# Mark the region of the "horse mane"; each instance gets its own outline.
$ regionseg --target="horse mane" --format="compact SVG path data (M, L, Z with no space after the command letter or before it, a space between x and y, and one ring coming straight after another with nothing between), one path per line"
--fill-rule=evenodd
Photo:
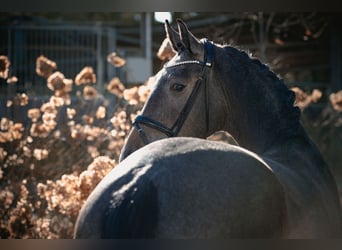
M264 116L265 125L267 129L277 130L277 136L284 137L288 137L298 135L301 133L300 118L301 113L298 107L294 106L295 98L295 93L286 86L283 79L279 78L269 67L258 59L251 56L243 50L229 45L222 46L231 59L229 64L232 65L230 71L243 70L243 74L240 74L240 78L244 83L242 88L248 88L250 91L244 91L255 95L256 93L260 94L259 102L257 102L258 108L258 115ZM258 96L254 96L254 98L258 98ZM236 74L239 75L240 71Z

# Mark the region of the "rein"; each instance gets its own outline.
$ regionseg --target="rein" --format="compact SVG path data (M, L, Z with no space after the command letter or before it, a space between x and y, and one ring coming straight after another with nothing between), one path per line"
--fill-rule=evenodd
M190 112L192 108L201 85L204 81L205 93L206 118L206 122L207 130L209 127L209 112L208 89L205 78L206 68L212 66L214 54L214 44L206 39L204 41L204 61L195 60L191 60L179 62L171 65L165 65L164 68L170 68L184 65L189 64L196 64L201 66L201 72L200 76L196 82L194 87L186 103L181 111L172 127L170 128L159 122L150 118L145 116L139 115L135 118L133 125L137 130L142 139L145 144L149 144L146 135L140 125L143 124L149 127L157 130L163 133L169 137L173 137L177 136Z

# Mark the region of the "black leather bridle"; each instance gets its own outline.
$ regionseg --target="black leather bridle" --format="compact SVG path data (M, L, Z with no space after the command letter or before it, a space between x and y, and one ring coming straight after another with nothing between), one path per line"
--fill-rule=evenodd
M206 85L205 73L207 67L212 67L213 60L214 54L214 46L212 42L207 40L208 39L203 39L204 45L204 61L195 60L191 60L178 62L173 64L163 66L166 68L170 68L184 65L189 64L196 64L201 66L201 73L199 78L196 82L194 87L185 105L179 114L178 117L172 127L170 128L159 122L145 116L139 115L135 118L133 125L137 130L145 144L149 144L147 138L143 130L140 126L140 123L157 130L163 133L169 137L173 137L177 136L191 110L196 98L199 89L204 80L205 93L206 113L206 124L208 130L209 124L209 118L208 95L208 88Z

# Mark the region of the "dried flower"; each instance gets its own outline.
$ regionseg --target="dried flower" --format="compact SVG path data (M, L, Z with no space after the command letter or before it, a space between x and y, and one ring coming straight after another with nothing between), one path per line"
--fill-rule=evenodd
M334 109L339 112L342 112L342 90L339 91L335 93L332 93L330 94L329 99Z
M13 76L7 79L7 81L8 84L16 84L14 83L18 82L18 78L14 76Z
M32 122L36 122L39 119L40 115L40 110L37 108L32 108L34 109L29 109L27 114L28 116L32 121Z
M106 108L102 106L99 106L96 112L96 115L95 115L97 119L101 119L105 118L106 114Z
M28 104L29 98L27 95L28 94L22 93L21 94L19 93L15 96L14 101L14 103L17 105L24 106Z
M35 150L34 148L33 155L38 161L39 161L47 158L48 156L48 151L45 149L40 149L36 148Z
M143 102L142 103L146 102L147 99L150 93L150 89L149 87L145 85L141 85L140 87L139 85L138 92L139 98L139 102Z
M295 105L296 105L302 109L303 109L313 102L317 102L321 97L322 96L322 92L320 90L316 89L313 90L311 94L312 95L309 95L299 88L298 87L294 87L290 89L294 92L296 96Z
M73 118L76 114L76 110L72 108L67 108L67 115L69 119L73 119Z
M8 99L6 103L6 107L8 107L8 108L12 106L13 105L13 101L9 100Z
M48 78L57 67L56 63L54 61L50 60L44 56L42 55L36 59L36 72L37 74L46 78Z
M115 161L110 159L109 157L101 156L96 158L95 158L93 162L89 165L86 171L85 171L80 174L78 182L78 186L81 191L81 197L82 199L86 199L97 184L102 180L104 176L112 170L115 166Z
M313 102L317 102L322 96L322 92L320 90L316 89L314 89L311 94L311 101Z
M131 105L137 105L139 101L138 87L131 87L133 88L126 89L124 90L123 95L124 99Z
M281 39L278 37L277 36L274 40L275 44L282 46L286 43Z
M123 110L119 112L116 115L111 118L111 120L110 120L114 127L118 127L121 124L125 123L127 118L127 113Z
M65 78L63 74L58 71L59 72L56 72L50 76L49 77L47 80L47 82L48 88L52 90L53 91L63 89L65 85L63 81Z
M96 83L96 76L94 72L92 67L86 66L88 67L84 67L79 74L78 73L75 79L75 83L76 85L89 84Z
M0 143L4 143L14 141L12 140L17 140L22 138L22 133L24 130L24 128L22 124L20 123L15 123L12 121L6 118L3 118L2 117L0 126L2 131L3 130L7 132L0 132Z
M60 107L64 105L64 99L62 97L52 96L50 98L50 102L54 104L55 107Z
M12 141L12 139L10 133L6 132L0 132L0 143L4 143Z
M126 61L122 58L118 56L116 52L114 52L110 54L107 57L107 61L113 65L115 67L121 67L125 65Z
M99 156L100 154L97 149L96 147L92 146L88 146L87 150L89 154L90 154L92 158L95 158Z
M54 103L52 102L46 102L48 103L44 103L41 107L40 110L42 111L40 112L47 113L51 113L56 115L57 113L56 107Z
M123 93L125 89L124 85L122 83L118 77L114 77L110 82L107 87L107 90L111 93L121 98L123 97Z
M5 189L0 191L0 199L2 206L6 209L8 209L11 205L14 199L14 194L7 188L9 187L5 187Z
M42 116L43 123L50 129L50 131L54 129L55 128L57 124L55 120L56 116L54 113L44 113Z
M30 148L26 146L23 147L23 152L24 156L30 158L32 156L32 152Z
M3 161L7 155L7 152L4 148L0 147L0 161Z
M0 56L0 77L5 79L8 77L9 65L10 67L10 62L7 56L1 55Z
M162 43L157 53L157 55L159 59L164 61L165 60L169 60L176 54L174 50L173 50L171 46L168 38L165 38Z
M24 127L23 124L19 123L14 123L14 125L10 127L9 132L10 134L11 132L11 136L13 140L18 140L22 138L22 132L24 131Z
M10 126L12 122L13 125L13 123L10 119L3 117L2 119L1 117L0 125L0 129L4 131L9 129L9 125Z
M88 115L84 115L83 114L82 119L86 124L92 124L94 122L94 118Z
M83 90L83 97L87 100L95 99L98 95L98 93L96 89L90 86L85 86Z
M50 128L52 127L45 125L47 124L41 123L35 123L31 125L30 132L31 136L35 137L46 138L50 133L52 129Z

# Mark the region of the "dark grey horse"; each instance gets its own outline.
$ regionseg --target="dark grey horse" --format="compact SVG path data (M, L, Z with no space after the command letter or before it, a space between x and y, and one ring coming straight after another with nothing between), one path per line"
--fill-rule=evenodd
M102 180L89 197L79 215L75 229L75 238L256 238L325 238L342 236L341 208L335 181L317 148L307 136L300 123L300 110L293 106L295 96L273 72L258 60L250 58L246 53L227 45L223 46L204 40L199 40L191 33L183 22L178 19L178 33L166 22L166 32L176 55L156 76L155 86L141 113L138 117L122 151L120 164ZM218 130L229 131L240 146L205 140L209 135Z

